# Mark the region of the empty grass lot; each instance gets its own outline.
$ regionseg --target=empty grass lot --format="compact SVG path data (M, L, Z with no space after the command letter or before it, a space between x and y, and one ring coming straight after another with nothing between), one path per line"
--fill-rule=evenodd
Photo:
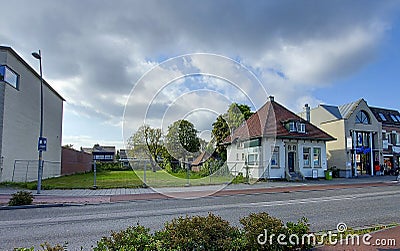
M184 172L172 175L163 170L159 170L155 172L148 170L146 172L146 185L153 187L175 187L184 186L188 184L193 185L205 185L229 183L232 179L231 175L223 176L217 176L213 175L208 177L200 177L194 173L191 174L189 183ZM122 188L135 188L142 187L144 183L144 171L142 170L134 171L131 170L127 171L98 171L96 177L96 184L99 189ZM92 171L88 173L71 175L53 178L45 179L42 182L42 189L88 189L93 187L94 183L94 175ZM2 186L7 185L16 186L33 190L36 189L37 182L30 182L26 183L3 183Z

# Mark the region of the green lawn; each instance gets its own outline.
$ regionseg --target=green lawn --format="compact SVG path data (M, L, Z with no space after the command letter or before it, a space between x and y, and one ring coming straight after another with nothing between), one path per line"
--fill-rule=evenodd
M185 173L181 173L172 175L163 170L159 170L155 172L148 170L146 172L146 184L151 187L175 187L184 186L190 183L190 185L204 185L229 183L233 177L229 175L227 176L213 176L201 178L193 172L188 183ZM144 174L144 170L131 171L103 171L97 172L96 186L101 189L118 188L135 188L143 186ZM93 171L89 173L81 174L77 174L53 178L45 179L42 182L42 189L85 189L92 188L94 183L94 176ZM20 183L8 183L0 184L1 185L11 185L36 190L36 182Z

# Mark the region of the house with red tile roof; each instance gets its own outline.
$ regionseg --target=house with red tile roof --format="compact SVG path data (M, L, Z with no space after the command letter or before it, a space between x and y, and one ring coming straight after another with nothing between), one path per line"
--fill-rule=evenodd
M229 136L224 140L227 147L227 164L232 174L236 175L240 173L256 179L264 178L267 179L303 179L309 177L324 177L327 169L326 142L334 140L334 138L308 121L300 117L275 101L272 95L264 106L263 106Z

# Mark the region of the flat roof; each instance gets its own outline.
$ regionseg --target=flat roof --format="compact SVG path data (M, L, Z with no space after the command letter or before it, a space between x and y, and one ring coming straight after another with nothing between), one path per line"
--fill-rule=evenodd
M38 78L40 79L40 74L35 71L24 59L20 56L19 55L15 50L8 46L1 46L0 44L0 50L3 50L8 51L15 57L28 69ZM66 100L54 89L51 86L45 79L43 79L43 83L54 93L61 99L64 101Z

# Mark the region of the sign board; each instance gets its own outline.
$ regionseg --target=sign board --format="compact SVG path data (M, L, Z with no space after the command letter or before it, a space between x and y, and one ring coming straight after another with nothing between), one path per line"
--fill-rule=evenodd
M47 139L44 137L39 137L38 144L38 151L47 151Z
M347 149L352 149L353 145L352 137L350 136L348 137L347 138Z
M314 179L318 179L318 169L313 169L312 172L312 178Z

